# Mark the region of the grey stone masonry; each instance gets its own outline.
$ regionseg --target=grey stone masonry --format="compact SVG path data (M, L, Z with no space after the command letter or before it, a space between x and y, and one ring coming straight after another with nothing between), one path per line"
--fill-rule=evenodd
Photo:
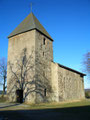
M32 13L19 25L9 37L8 54L8 58L7 77L7 90L8 100L11 101L17 101L17 99L21 96L17 95L17 91L22 89L23 93L22 98L24 102L36 103L47 102L55 102L73 100L83 99L85 98L84 91L84 74L67 67L64 66L53 62L53 40L47 32L35 17Z
M53 100L56 101L63 101L74 100L83 99L85 98L84 89L84 80L82 75L67 69L61 67L56 63L51 62L53 63L51 63L52 69L52 85L53 93L52 97L53 95Z

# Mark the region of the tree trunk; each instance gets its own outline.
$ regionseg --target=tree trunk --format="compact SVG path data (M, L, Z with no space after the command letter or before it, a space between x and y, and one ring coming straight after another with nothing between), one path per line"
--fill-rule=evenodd
M4 79L3 88L3 93L2 93L4 97L6 86L5 88L6 77L4 75Z

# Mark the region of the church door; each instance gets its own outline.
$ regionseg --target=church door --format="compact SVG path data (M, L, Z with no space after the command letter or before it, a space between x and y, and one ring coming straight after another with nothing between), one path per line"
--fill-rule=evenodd
M16 90L16 98L18 103L23 103L23 90L18 90L20 89Z

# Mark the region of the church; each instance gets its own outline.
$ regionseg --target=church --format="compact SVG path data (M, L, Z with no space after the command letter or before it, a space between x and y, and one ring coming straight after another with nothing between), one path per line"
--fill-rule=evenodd
M33 13L31 12L16 28L8 37L9 39L8 49L8 53L7 82L7 93L9 101L13 101L13 102L17 101L24 102L36 103L47 102L58 102L63 101L78 100L83 99L85 98L84 89L84 78L85 74L82 73L73 69L67 67L58 63L53 62L53 39L45 29L40 23Z

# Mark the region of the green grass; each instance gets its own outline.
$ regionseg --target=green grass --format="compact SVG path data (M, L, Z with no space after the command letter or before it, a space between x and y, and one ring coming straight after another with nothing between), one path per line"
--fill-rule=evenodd
M77 107L86 106L90 106L90 100L84 100L80 101L73 102L69 102L65 103L67 102L55 103L47 103L33 104L28 104L24 103L20 105L18 105L2 108L5 110L15 110L19 109L17 110L28 109L33 110L46 109L60 108L64 108ZM0 99L0 102L6 102L6 100L7 99L4 98ZM12 104L11 102L10 105ZM14 102L13 104L15 104Z
M16 105L14 102L12 107L12 103L5 103L5 105L6 106L2 107L2 103L0 103L1 105L0 112L1 116L6 116L9 120L9 118L15 120L17 120L19 118L26 120L30 119L34 120L38 119L36 120L90 120L90 100L88 99L89 100L85 100L73 102L69 102L65 103L67 102L57 103L49 103L33 104L28 104L22 103L24 104Z
M74 102L70 102L64 103L66 102L58 103L46 103L36 104L32 104L28 105L31 106L28 108L33 109L43 109L56 108L63 108L72 107L85 106L89 106L90 104L90 100L83 100L81 101Z
M6 102L6 97L5 97L1 95L0 98L0 103L5 102Z

